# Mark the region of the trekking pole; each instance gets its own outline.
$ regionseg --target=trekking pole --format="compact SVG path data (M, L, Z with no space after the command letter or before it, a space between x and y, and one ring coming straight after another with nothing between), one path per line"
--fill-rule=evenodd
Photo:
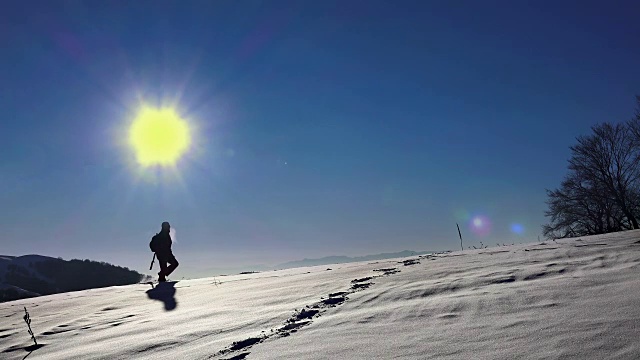
M151 263L149 271L150 270L152 270L153 266L156 256L156 255L154 252L153 258Z

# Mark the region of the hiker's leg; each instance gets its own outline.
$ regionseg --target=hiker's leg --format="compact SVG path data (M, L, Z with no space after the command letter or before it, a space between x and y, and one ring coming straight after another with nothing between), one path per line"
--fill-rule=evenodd
M167 274L168 269L167 264L167 259L163 256L159 255L157 256L160 267L160 272L158 273L159 277L159 281L164 281Z
M173 254L170 254L170 255L167 260L167 261L169 264L169 265L164 273L167 277L170 274L178 267L179 263Z

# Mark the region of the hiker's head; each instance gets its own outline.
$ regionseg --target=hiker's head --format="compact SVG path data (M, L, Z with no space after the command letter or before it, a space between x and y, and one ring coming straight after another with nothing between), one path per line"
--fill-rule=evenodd
M166 221L162 223L161 228L162 231L167 231L167 233L170 229L170 225L169 222L166 222Z

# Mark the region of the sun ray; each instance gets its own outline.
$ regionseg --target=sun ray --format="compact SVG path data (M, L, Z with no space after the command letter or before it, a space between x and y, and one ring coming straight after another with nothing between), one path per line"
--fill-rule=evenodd
M191 63L187 68L184 78L177 87L177 89L174 96L171 100L171 105L176 106L183 101L183 98L186 90L197 70L200 65L202 58L202 50L200 50Z

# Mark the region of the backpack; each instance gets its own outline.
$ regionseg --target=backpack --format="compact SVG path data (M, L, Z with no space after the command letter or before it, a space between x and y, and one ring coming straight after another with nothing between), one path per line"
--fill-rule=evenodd
M149 244L150 248L152 252L157 252L160 239L159 234L157 234L153 236Z

